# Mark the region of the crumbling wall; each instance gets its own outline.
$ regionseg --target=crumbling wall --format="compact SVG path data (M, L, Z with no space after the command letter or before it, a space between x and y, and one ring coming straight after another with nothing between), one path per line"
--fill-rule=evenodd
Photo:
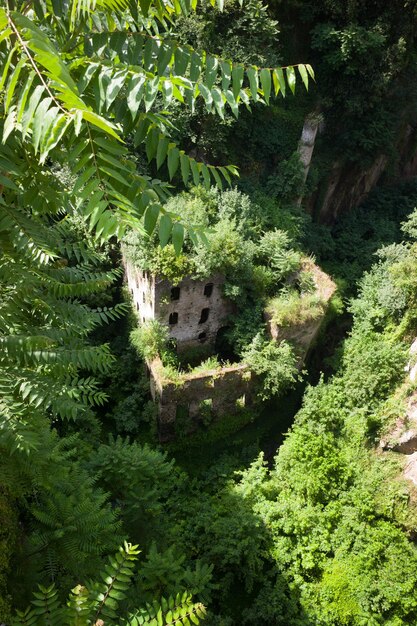
M243 407L251 403L253 390L253 377L247 365L243 363L204 372L181 374L181 382L177 383L163 380L163 366L158 358L149 364L151 374L151 392L154 400L158 403L159 414L158 425L160 442L168 441L175 438L177 417L179 412L186 415L189 421L189 432L195 430L209 410L211 419L215 420L236 413Z
M224 276L217 274L204 281L194 280L189 277L184 278L175 288L166 280L157 279L155 285L155 317L169 327L170 338L176 340L178 352L188 348L206 343L214 346L218 330L225 325L227 319L234 309L233 304L223 296Z
M318 335L327 311L329 302L336 290L336 285L328 275L309 259L305 259L302 265L302 269L311 273L314 281L317 295L323 305L323 309L322 314L315 318L311 319L299 324L293 324L287 327L282 327L275 323L268 314L264 314L270 336L278 341L286 340L294 344L297 350L298 358L298 363L300 367L304 364L308 352L315 341Z
M206 343L214 346L218 331L227 323L228 316L234 312L234 304L223 295L224 275L216 274L206 280L197 280L187 277L174 286L169 281L150 274L137 268L125 258L124 263L128 285L137 311L140 323L155 319L166 325L169 330L169 337L176 341L178 352Z
M140 324L155 318L155 310L154 306L155 300L155 278L148 272L140 270L124 259L125 270L128 286L130 290L136 311L138 315Z

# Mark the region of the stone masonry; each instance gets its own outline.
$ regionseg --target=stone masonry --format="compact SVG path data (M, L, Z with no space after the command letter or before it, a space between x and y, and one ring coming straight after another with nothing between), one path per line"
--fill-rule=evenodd
M237 412L252 401L253 385L253 377L247 365L242 363L202 372L185 374L182 375L180 384L170 381L165 381L163 377L163 367L161 362L158 358L148 364L150 373L151 393L154 401L158 403L158 430L160 442L165 442L175 438L177 417L179 412L186 416L189 423L188 429L190 433L197 428L201 417L202 407L209 410L210 416L214 421Z
M171 285L168 280L153 276L148 272L144 272L125 261L125 265L127 280L138 315L140 323L155 319L168 326L170 339L175 340L178 352L206 343L214 346L218 331L225 325L228 317L234 310L233 304L223 296L222 289L224 282L224 277L219 274L214 275L209 279L202 281L186 277L176 286Z

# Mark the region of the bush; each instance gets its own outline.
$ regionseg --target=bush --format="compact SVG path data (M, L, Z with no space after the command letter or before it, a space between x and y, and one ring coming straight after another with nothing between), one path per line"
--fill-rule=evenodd
M251 343L243 352L243 359L254 373L260 377L260 387L258 391L258 395L260 399L265 400L275 395L279 395L290 386L296 382L298 378L296 363L296 359L292 347L284 341L279 344L274 340L268 341L259 332L254 338Z
M151 320L144 323L136 329L131 332L130 339L132 343L144 360L152 360L162 353L166 347L168 339L168 331L167 327L161 324L156 320Z
M271 268L274 273L276 282L283 281L287 276L300 268L301 261L301 257L300 253L290 248L291 241L287 233L283 231L275 229L264 234L261 238L256 249L256 256L259 261Z

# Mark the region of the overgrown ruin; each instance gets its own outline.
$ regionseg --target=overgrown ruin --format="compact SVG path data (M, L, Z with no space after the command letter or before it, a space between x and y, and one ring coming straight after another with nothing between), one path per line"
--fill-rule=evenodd
M126 277L140 325L152 320L157 320L168 328L170 340L179 354L204 345L213 352L216 345L216 339L225 327L237 306L223 295L224 276L216 274L203 281L187 276L176 285L172 285L168 280L141 270L125 259ZM161 360L158 356L146 362L152 398L158 405L158 432L160 441L165 442L175 438L180 418L187 432L193 432L202 423L226 418L252 404L255 398L255 386L256 378L247 363L243 362L222 365L201 371L181 371L174 379L166 374ZM294 345L300 370L308 352L315 341L325 318L329 302L336 289L334 282L309 259L304 259L301 268L310 271L321 307L320 314L290 326L279 326L266 310L264 316L269 336L279 343L285 339Z

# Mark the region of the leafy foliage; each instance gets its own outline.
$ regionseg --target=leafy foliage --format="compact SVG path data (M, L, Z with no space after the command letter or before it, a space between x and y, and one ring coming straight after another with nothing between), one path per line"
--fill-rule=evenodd
M275 339L267 341L258 333L254 338L249 346L243 351L243 358L248 364L255 374L261 377L262 385L259 393L260 397L264 400L281 393L291 385L295 383L297 379L296 371L296 359L292 348L287 342L283 341L278 344Z
M124 617L120 616L119 603L125 599L133 573L133 568L139 552L136 546L125 543L114 556L110 558L100 575L101 580L97 582L88 582L86 586L78 585L72 590L65 605L60 603L58 591L54 585L47 587L39 586L39 591L35 592L31 605L23 612L18 611L12 625L65 624L69 626L103 623L110 624L125 624L131 626L145 626L156 622L168 626L175 624L185 625L191 621L196 625L204 617L205 609L202 604L192 604L190 596L186 593L162 600L160 604L155 603L143 609L139 609Z

